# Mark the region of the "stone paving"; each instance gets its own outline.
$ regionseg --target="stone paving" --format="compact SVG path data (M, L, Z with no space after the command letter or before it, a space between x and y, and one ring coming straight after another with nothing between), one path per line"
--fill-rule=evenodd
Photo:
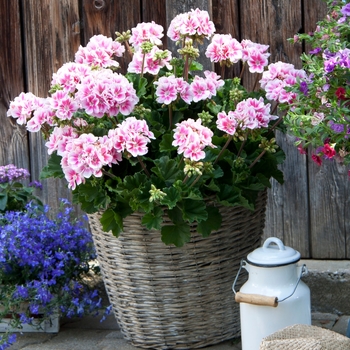
M9 350L17 350L21 349L26 350L138 350L124 340L115 320L112 314L104 322L100 323L99 318L87 317L80 319L62 320L61 325L60 332L56 334L34 333L26 333L18 336L18 340ZM338 316L333 314L323 313L313 313L312 316L314 325L332 330L341 334L346 335L350 316ZM241 346L240 339L234 339L203 349L212 350L241 350Z

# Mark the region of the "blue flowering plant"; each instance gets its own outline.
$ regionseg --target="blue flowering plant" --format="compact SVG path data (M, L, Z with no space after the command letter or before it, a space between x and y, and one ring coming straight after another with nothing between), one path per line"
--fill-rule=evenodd
M23 182L30 177L30 175L27 169L19 168L12 164L9 164L4 166L0 166L0 214L10 210L23 210L26 204L30 201L35 201L38 205L42 206L42 203L38 197L34 193L35 189L37 188L41 189L42 187L41 183L37 181L30 182L27 186Z
M8 331L0 337L0 349L5 349L15 341L15 331L23 325L28 324L40 327L54 315L67 317L80 316L87 314L97 314L102 310L101 301L98 291L90 288L83 278L95 268L91 262L95 257L95 252L90 232L85 229L83 220L74 219L73 209L66 200L62 200L61 209L53 220L47 207L42 210L32 202L26 205L23 211L7 211L0 214L0 323L7 317Z
M324 19L317 23L316 30L312 33L296 35L291 41L298 42L303 40L310 45L311 49L308 53L302 54L301 58L306 74L305 78L300 79L291 89L295 94L295 100L289 104L287 114L284 120L291 133L297 137L296 145L302 153L306 153L306 148L312 147L312 159L320 166L324 159L334 159L345 164L350 164L350 47L349 37L350 33L350 1L327 1L328 13Z

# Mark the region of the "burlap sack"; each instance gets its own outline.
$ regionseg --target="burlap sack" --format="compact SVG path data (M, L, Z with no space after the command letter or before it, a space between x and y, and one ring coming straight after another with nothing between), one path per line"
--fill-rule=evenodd
M305 325L294 325L283 329L263 339L260 345L260 350L350 350L350 339L342 335L332 331L315 326Z

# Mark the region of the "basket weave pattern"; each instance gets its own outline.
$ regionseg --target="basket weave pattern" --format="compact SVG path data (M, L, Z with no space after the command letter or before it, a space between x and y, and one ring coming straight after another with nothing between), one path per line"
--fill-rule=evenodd
M260 345L260 350L350 350L350 339L342 335L332 331L315 326L305 325L301 325L297 325L289 326L263 339Z
M181 248L166 245L162 242L158 231L149 231L140 225L141 215L136 213L124 220L124 231L117 239L110 233L102 231L98 214L89 215L89 221L106 290L119 325L124 336L132 345L144 348L161 349L186 349L204 347L238 336L240 332L239 315L239 306L235 302L231 287L240 265L240 260L259 245L265 222L266 192L259 196L254 212L241 208L220 207L223 218L222 227L206 238L197 234L194 226L191 241Z

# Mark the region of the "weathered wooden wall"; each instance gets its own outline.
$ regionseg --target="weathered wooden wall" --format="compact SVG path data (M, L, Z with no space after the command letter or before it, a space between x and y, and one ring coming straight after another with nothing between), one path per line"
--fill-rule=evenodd
M314 31L316 21L324 17L326 8L323 0L95 0L1 0L0 5L0 56L0 165L11 163L29 169L34 179L38 179L40 171L47 161L45 146L40 134L28 134L11 119L6 117L9 102L22 91L29 91L46 97L52 75L63 63L74 59L74 54L80 44L84 46L92 35L101 34L115 37L115 31L126 31L141 21L154 21L165 27L176 14L198 7L209 11L219 33L230 33L239 40L246 39L270 45L270 62L281 60L300 66L299 56L304 48L300 45L291 45L286 41L297 32ZM303 257L321 259L344 259L350 257L350 224L347 219L349 212L349 184L346 170L331 163L322 168L317 167L305 156L299 155L293 144L292 138L284 135L277 136L287 155L287 160L283 166L286 181L283 186L274 183L269 195L265 236L276 236L282 238L285 244L293 247L301 252ZM49 180L44 182L43 200L55 208L58 198L70 196L65 181ZM248 75L244 76L245 84L253 85ZM229 76L238 72L236 68L225 73Z

